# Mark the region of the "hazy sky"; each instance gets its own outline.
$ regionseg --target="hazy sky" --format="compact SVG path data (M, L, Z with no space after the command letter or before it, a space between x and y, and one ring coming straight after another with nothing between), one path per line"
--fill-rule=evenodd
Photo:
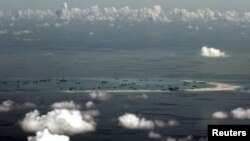
M193 9L204 8L208 7L209 8L219 10L225 10L232 9L240 11L250 11L250 1L248 0L0 0L0 10L27 9L25 8L38 9L54 9L58 8L61 4L62 2L67 1L68 5L71 7L77 7L82 8L87 7L92 5L107 6L115 6L120 7L124 6L137 7L142 7L146 6L148 7L156 4L160 4L162 7L170 9L177 8L175 7L182 8Z

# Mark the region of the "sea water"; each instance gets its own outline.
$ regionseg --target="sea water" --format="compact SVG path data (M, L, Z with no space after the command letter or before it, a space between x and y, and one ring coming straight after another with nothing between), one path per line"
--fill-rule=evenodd
M7 26L10 22L5 20L4 25L10 34L0 35L0 75L1 79L0 88L0 101L11 99L17 103L32 102L37 104L37 109L43 114L49 112L51 103L71 100L83 106L87 101L92 100L84 90L95 90L100 91L113 89L124 90L134 89L153 90L164 89L168 90L169 86L177 86L182 89L192 88L193 84L187 86L183 85L183 81L188 80L194 81L219 82L241 86L241 90L229 91L199 92L174 91L139 93L128 92L110 93L111 97L108 101L93 100L100 112L96 132L71 136L71 140L75 141L90 140L94 141L139 140L154 140L147 137L149 130L133 130L123 129L118 123L118 117L126 113L133 113L148 119L158 119L166 121L170 119L178 120L179 126L158 128L153 130L165 137L181 138L192 135L194 140L206 139L207 124L249 124L249 120L241 120L232 118L222 119L213 119L212 114L217 111L229 112L237 107L249 108L249 84L250 75L249 70L250 50L249 46L250 26L243 27L232 24L225 25L216 23L194 23L200 30L188 29L189 23L135 23L116 22L113 26L105 22L96 23L86 22L71 22L60 27L51 26L47 27L41 27L39 21L22 21L11 27ZM10 112L0 113L0 140L23 141L27 140L27 136L34 135L23 131L18 124L30 110L24 109L15 109ZM202 46L214 47L226 52L227 57L217 58L208 58L200 56L200 51ZM33 33L18 36L14 36L11 32L30 29ZM198 87L211 87L206 84L197 84ZM124 84L130 84L134 86L118 87ZM209 26L213 26L213 30L208 30ZM55 21L46 21L52 23Z

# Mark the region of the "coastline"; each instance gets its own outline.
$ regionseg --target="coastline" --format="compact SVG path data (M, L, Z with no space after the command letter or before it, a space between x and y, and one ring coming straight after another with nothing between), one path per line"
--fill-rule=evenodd
M240 86L226 83L214 82L206 82L206 83L211 85L214 87L204 88L199 88L191 89L187 89L184 91L193 92L202 92L217 91L232 91L236 90L240 88Z

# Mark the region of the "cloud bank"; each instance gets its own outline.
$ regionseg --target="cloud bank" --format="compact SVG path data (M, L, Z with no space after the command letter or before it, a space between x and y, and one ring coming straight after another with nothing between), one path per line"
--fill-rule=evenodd
M45 115L41 115L41 113L37 110L35 110L26 114L23 120L21 120L19 124L24 131L29 132L35 132L40 131L46 128L48 128L52 133L70 135L82 133L93 132L96 128L96 124L93 117L92 116L85 113L83 114L78 110L59 109L55 109L55 110L50 111Z
M70 141L69 137L64 135L62 135L52 134L46 127L44 130L36 132L36 136L33 137L31 136L28 137L28 141Z
M173 126L178 125L178 122L173 120L166 122L159 120L148 120L142 117L143 118L141 118L136 115L132 113L125 113L125 114L121 116L118 118L119 124L121 127L134 130L148 130L153 129L157 127Z
M99 21L111 22L118 21L143 22L149 22L147 21L156 22L168 23L173 21L184 22L192 22L196 21L201 22L212 22L216 21L236 23L246 22L250 22L250 12L246 11L247 12L238 12L234 10L230 10L223 12L218 11L220 10L212 10L208 8L194 10L192 11L186 9L176 8L172 9L174 10L169 10L159 5L155 5L151 7L144 7L136 9L125 6L120 8L114 7L99 7L98 5L94 5L83 9L77 8L71 8L64 2L60 9L56 10L34 10L30 9L18 10L17 12L11 11L4 12L0 10L0 18L6 18L11 21L24 20L22 19L29 20L46 20L50 19L54 20L56 19L60 20L73 21L71 20L78 21L88 21L92 22Z
M203 46L201 49L201 54L200 52L201 56L206 57L218 58L219 57L226 57L227 56L225 52L221 51L218 49L211 47L210 48L206 46Z

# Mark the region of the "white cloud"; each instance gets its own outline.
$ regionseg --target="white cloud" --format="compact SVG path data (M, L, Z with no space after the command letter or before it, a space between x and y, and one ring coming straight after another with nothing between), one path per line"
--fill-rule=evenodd
M70 141L70 138L67 136L63 135L53 134L46 128L44 130L36 132L36 136L33 137L31 136L28 137L28 141Z
M45 115L41 115L39 111L35 110L26 114L23 120L21 120L19 124L24 131L29 132L36 132L44 129L47 128L53 133L70 135L82 133L91 132L95 131L96 125L96 124L91 115L84 114L84 115L78 110L58 109L49 112ZM87 117L89 118L84 118Z
M149 138L158 139L162 137L162 135L153 131L150 131L148 135Z
M240 119L250 119L250 109L239 108L235 108L237 109L232 110L231 113L233 117L233 118Z
M212 115L213 118L218 119L223 119L228 118L228 117L227 113L226 113L222 111L216 111L218 112L214 112Z
M146 7L138 9L132 9L127 6L121 8L111 7L106 7L100 8L100 7L96 5L89 7L85 9L73 8L69 9L66 3L64 3L62 7L54 12L50 10L33 10L29 9L25 10L18 10L17 14L10 16L13 21L20 19L34 19L41 20L48 19L53 18L51 19L57 18L61 20L68 20L66 21L74 20L95 21L127 21L125 20L139 22L143 21L164 22L170 22L170 20L167 16L167 14L162 8L160 5L156 5L150 8L146 8Z
M213 118L222 119L228 118L229 116L236 119L250 119L250 109L244 108L238 107L240 108L236 108L232 110L229 112L218 111L212 114L212 116ZM230 113L229 115L226 113Z
M7 112L11 111L14 107L14 102L10 100L7 100L3 102L0 104L0 112Z
M16 35L30 34L34 32L28 30L24 30L22 31L15 31L11 34Z
M223 14L221 15L222 19L229 21L236 22L240 22L241 20L240 16L239 18L239 13L234 10L230 10L228 11L227 11Z
M226 55L226 53L222 51L221 51L218 49L211 47L210 48L206 46L203 46L201 49L201 56L206 57L211 57L215 58L222 57L226 57L229 55Z
M229 10L224 12L220 12L217 10L212 10L208 8L202 9L198 9L195 11L190 11L186 9L182 9L176 8L172 11L174 12L170 12L171 17L170 18L178 20L176 21L189 22L200 21L204 22L215 21L230 22L234 23L245 22L250 22L248 12L243 13L245 14L240 14L240 13L234 10Z
M13 110L20 109L29 109L36 108L36 105L33 103L27 102L23 104L18 104L11 100L5 100L7 101L3 101L0 105L0 112L9 112Z
M208 8L203 9L199 9L195 11L190 11L186 9L183 9L175 8L172 13L172 16L176 17L179 20L184 22L197 21L195 20L201 21L216 20L217 18L217 13Z
M127 113L123 115L118 118L119 122L119 125L125 128L132 129L151 129L155 128L155 126L154 122L150 120L146 120L145 118L140 118L134 114L130 113Z
M53 109L81 109L81 105L74 103L74 101L64 101L62 102L57 102L51 105L50 107Z
M101 101L105 101L110 99L112 97L110 95L103 91L94 91L90 93L89 94L90 98L93 99L100 100Z
M244 15L244 21L249 22L250 22L250 12L245 12Z
M87 109L91 109L96 107L95 103L92 101L88 101L85 105L85 106Z
M170 120L167 122L166 122L159 120L148 120L142 117L143 118L141 118L134 114L130 113L126 113L118 118L119 124L121 126L128 129L144 129L142 130L154 129L156 127L174 126L175 126L179 124L179 122L174 120Z

